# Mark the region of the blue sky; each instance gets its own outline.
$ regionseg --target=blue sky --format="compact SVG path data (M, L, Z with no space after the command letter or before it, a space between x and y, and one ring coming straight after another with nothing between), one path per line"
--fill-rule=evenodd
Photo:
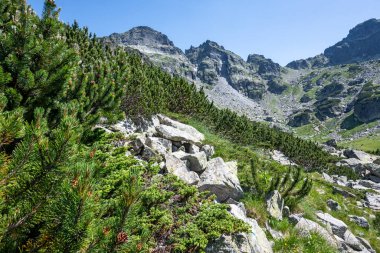
M191 45L197 46L208 39L215 41L246 59L249 53L262 54L283 65L293 60L313 56L322 52L327 47L334 44L347 35L349 30L359 23L371 18L380 18L380 0L374 0L132 0L56 0L58 6L62 8L61 21L72 23L76 19L81 26L87 26L90 30L100 36L108 35L114 32L124 32L133 27L143 25L149 26L167 35L182 50L188 49ZM27 0L39 14L42 10L43 0Z

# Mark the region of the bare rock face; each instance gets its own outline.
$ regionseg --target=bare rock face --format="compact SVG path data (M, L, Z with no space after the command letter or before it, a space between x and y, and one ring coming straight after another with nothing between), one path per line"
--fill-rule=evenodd
M281 196L279 192L276 190L272 192L271 192L267 198L266 202L267 208L268 213L273 217L279 220L283 219L282 218L283 209L284 205L284 201Z
M202 173L200 177L200 181L198 185L199 190L204 191L209 191L217 196L217 201L224 202L230 198L235 200L239 200L243 196L243 192L239 181L236 172L235 174L236 169L231 168L231 164L226 164L222 158L214 158L208 162L206 166L206 170Z
M351 29L347 37L333 46L325 50L324 54L329 60L332 65L346 63L355 61L359 60L365 60L373 58L380 54L380 20L375 19L371 19L364 22Z
M317 212L319 213L316 213L317 218L318 218L323 222L331 226L334 235L336 235L340 237L340 238L344 238L344 235L348 228L348 227L344 222L340 220L335 218L329 214L327 213Z
M187 183L191 185L195 185L199 182L199 178L198 174L188 169L185 162L183 161L171 154L167 154L165 157L166 164L166 168L168 172L175 175Z

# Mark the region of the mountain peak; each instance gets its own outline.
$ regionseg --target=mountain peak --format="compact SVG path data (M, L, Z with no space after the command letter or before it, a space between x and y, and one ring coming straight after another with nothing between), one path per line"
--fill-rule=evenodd
M139 26L135 27L124 33L114 33L109 36L110 39L113 40L119 44L131 45L160 46L169 46L174 47L174 43L164 34L153 29L153 28L146 26Z
M351 29L346 37L339 42L325 50L323 54L303 60L294 61L288 64L288 67L297 69L318 67L335 65L358 62L380 58L380 19L373 18L363 22Z

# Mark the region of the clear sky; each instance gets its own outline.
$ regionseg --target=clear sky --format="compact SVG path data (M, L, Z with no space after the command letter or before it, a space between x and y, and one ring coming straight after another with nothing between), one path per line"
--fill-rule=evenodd
M249 53L262 54L283 65L293 60L310 57L323 52L325 48L336 43L348 34L349 30L359 23L371 18L380 18L380 0L56 0L58 6L62 8L61 21L72 23L76 19L81 26L87 26L90 30L100 36L108 35L114 32L124 32L133 27L144 25L149 26L167 35L182 50L188 49L191 45L197 46L208 39L215 41L246 59ZM27 0L39 14L42 10L43 0Z

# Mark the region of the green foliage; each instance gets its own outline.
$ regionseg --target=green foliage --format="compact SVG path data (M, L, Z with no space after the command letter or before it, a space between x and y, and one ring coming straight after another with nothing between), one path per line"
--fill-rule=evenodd
M261 198L265 198L269 194L275 190L279 191L279 192L284 200L285 204L291 208L293 208L304 198L308 195L312 188L312 180L308 176L304 177L300 167L290 167L286 173L275 173L270 179L266 178L260 177L257 170L257 167L252 159L251 166L253 189L253 194L260 196Z
M310 235L305 237L301 237L295 232L289 236L284 239L279 240L275 241L274 248L273 247L274 252L289 253L337 253L338 251L331 246L319 235L315 233L311 233Z
M380 213L376 213L375 216L375 218L373 222L374 227L376 228L379 235L380 235Z

